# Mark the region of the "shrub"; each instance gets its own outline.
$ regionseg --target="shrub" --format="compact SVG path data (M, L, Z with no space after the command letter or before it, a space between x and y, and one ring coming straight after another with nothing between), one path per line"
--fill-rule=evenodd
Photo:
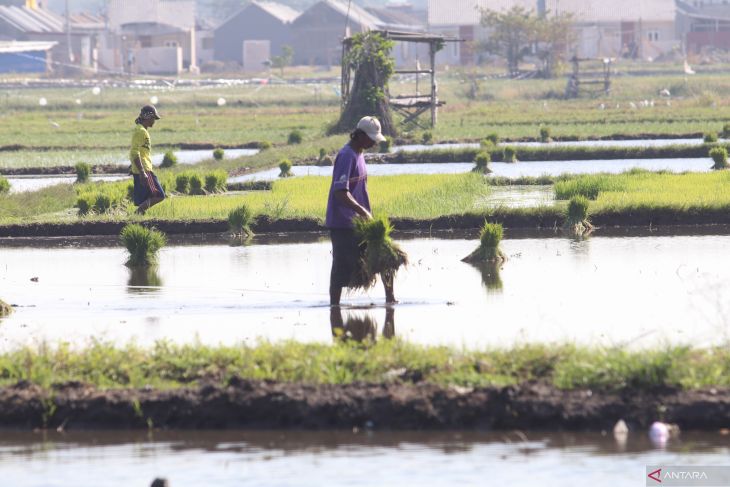
M293 130L288 136L287 140L289 145L294 145L301 144L303 141L303 135L301 131L299 130Z
M267 150L272 148L272 143L268 141L263 141L258 143L258 149L262 151Z
M422 134L422 143L426 145L432 144L433 140L433 135L431 131L427 131Z
M166 151L163 157L163 160L160 167L165 168L170 168L176 166L178 163L178 159L173 151Z
M76 183L86 183L89 179L92 169L90 164L84 162L80 162L75 165L76 177Z
M704 142L708 144L713 144L718 142L718 135L712 132L708 132L704 134Z
M714 162L713 169L717 170L724 169L728 168L728 153L726 147L715 147L708 153Z
M552 141L551 135L551 131L550 127L549 127L544 126L540 128L540 141L544 143L548 143Z
M279 176L281 178L285 178L293 176L292 171L291 173L292 165L292 164L290 160L286 159L282 159L279 164L280 173Z
M224 149L218 148L213 151L213 155L214 159L219 161L224 159L225 155Z
M181 173L176 176L175 183L175 188L177 193L184 194L188 194L190 191L190 179L191 179L190 175L185 173Z
M204 194L203 189L203 181L199 175L194 174L190 176L190 190L189 194L194 195L199 195Z
M221 170L209 173L205 175L205 189L208 193L221 192L225 192L227 188L227 173Z
M491 161L491 157L490 153L485 151L480 151L476 156L474 160L475 164L473 171L478 173L487 174L491 172L489 168L489 164Z
M388 137L382 142L380 142L379 147L379 152L382 153L388 153L391 151L392 145L392 139Z
M120 240L122 244L127 250L129 254L127 265L131 267L146 266L154 264L157 260L157 255L159 251L166 243L166 238L164 234L155 229L149 229L137 224L129 224L124 227L120 234Z
M517 150L513 147L508 146L503 149L503 158L504 162L512 163L517 162L516 151Z
M254 220L254 212L245 204L233 210L229 213L228 220L229 226L231 230L235 235L246 236L254 235L250 227Z
M475 251L463 260L470 263L499 262L505 260L505 257L499 248L503 235L503 225L495 223L489 223L485 221L484 225L480 233L480 245Z
M491 142L494 146L498 145L500 141L499 135L496 133L491 133L486 136L485 140L487 140Z

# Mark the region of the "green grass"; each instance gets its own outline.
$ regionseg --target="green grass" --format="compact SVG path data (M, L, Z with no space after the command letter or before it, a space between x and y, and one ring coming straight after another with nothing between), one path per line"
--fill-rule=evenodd
M71 184L61 184L33 192L25 192L6 195L0 195L0 223L29 223L39 221L56 221L59 217L58 213L64 212L67 219L77 212L72 209L76 203L77 196L76 192Z
M564 389L581 388L616 390L626 387L653 387L670 386L688 389L730 386L730 352L727 347L695 350L681 347L631 351L623 347L607 348L586 348L569 345L523 345L508 349L467 350L458 348L423 346L396 340L384 340L369 346L339 342L333 345L289 342L275 344L263 342L254 346L240 345L210 347L202 345L178 345L159 341L152 349L129 345L123 347L96 341L81 349L72 349L69 345L28 347L0 354L0 386L26 380L47 388L56 383L78 381L104 388L139 388L149 385L166 388L194 385L202 379L224 382L234 376L248 379L319 384L347 384L359 381L374 383L400 380L385 378L390 370L405 368L411 376L421 375L425 382L443 385L478 386L500 386L542 380Z

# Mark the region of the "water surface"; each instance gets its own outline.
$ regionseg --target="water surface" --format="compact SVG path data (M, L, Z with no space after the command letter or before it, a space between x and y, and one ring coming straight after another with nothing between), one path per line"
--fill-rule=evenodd
M555 147L604 147L608 148L639 147L662 147L683 145L686 146L698 146L704 144L704 140L700 138L695 139L650 139L628 140L592 140L570 141L556 141L548 143L538 142L534 141L530 142L500 142L499 147L542 147L546 148ZM437 144L425 145L421 144L405 145L393 147L392 152L411 152L435 150L446 150L473 149L481 147L479 143L448 143L446 144ZM722 144L726 140L719 140Z

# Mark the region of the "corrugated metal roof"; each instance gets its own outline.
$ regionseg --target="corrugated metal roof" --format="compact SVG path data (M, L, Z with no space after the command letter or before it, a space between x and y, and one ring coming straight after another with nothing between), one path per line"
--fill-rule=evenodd
M637 21L641 19L645 21L674 22L677 9L675 0L546 0L546 8L551 12L569 12L576 16L577 21L588 22L604 22ZM478 25L481 17L480 9L500 10L507 10L515 6L520 6L529 10L537 10L537 0L429 0L428 23L432 26L445 26Z
M0 41L0 53L6 54L7 53L19 53L43 51L49 51L59 43L55 42L47 42L25 41L12 41L6 42Z
M676 0L613 0L609 1L601 0L547 0L546 5L548 10L554 13L568 12L573 14L579 22L607 22L636 21L640 19L644 21L667 22L675 22L677 10Z
M23 32L38 33L56 33L63 32L64 23L62 18L50 12L40 9L34 10L24 7L4 6L0 6L0 18Z
M254 1L253 3L261 8L274 17L285 23L292 23L300 14L300 12L288 6L274 2L264 1Z
M376 29L380 27L385 27L386 23L352 2L349 9L349 15L351 20L370 29ZM343 16L347 16L348 12L348 3L337 0L323 0L326 4L343 15Z

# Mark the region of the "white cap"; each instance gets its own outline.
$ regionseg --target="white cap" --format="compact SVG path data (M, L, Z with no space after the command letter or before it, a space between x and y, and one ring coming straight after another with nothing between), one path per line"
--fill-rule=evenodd
M357 129L362 130L372 141L377 142L383 142L387 139L382 135L382 130L381 125L377 118L369 116L366 116L361 119L357 125Z

